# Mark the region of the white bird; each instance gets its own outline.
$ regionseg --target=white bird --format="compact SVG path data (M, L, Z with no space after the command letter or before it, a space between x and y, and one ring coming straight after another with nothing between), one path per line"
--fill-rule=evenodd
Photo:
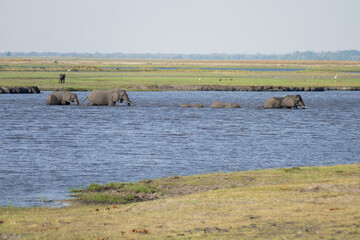
M334 79L336 79L338 75L336 74L334 77Z

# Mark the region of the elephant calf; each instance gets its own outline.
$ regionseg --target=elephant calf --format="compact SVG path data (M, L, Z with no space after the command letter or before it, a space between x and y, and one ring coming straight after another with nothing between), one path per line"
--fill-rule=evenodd
M68 91L55 91L51 93L50 93L46 100L46 104L49 105L69 105L72 103L70 102L75 102L75 104L79 105L79 102L76 94Z
M213 102L209 107L212 108L240 108L240 106L238 104L234 103L225 103L218 101Z
M286 108L290 109L292 108L296 108L299 106L303 108L301 109L305 109L306 108L303 100L300 95L287 95L283 97L273 97L269 98L264 102L263 106L265 109L280 108Z

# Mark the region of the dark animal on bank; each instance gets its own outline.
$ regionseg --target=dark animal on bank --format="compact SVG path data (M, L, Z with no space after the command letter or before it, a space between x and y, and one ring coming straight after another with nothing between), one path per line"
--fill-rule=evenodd
M40 93L40 91L38 87L34 86L32 87L0 87L0 94L12 94L21 93L19 94L28 93Z
M64 74L60 74L59 77L59 82L60 84L64 84L65 83L65 79L66 75Z

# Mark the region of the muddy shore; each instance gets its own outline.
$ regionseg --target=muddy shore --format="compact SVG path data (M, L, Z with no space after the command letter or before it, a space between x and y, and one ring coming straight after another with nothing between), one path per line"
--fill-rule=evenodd
M262 92L260 91L278 92L287 91L285 92L294 91L360 91L360 87L297 87L275 86L237 86L215 85L153 85L151 86L138 85L130 87L132 90L149 91L255 91Z
M152 85L148 86L144 85L134 85L132 86L128 86L125 88L129 91L239 91L270 92L286 92L317 91L360 91L360 87L297 87L275 86L244 86L210 85ZM39 87L33 86L35 87L0 87L0 94L18 94L35 93L39 93L42 91L64 90L75 91L81 91L83 90L73 89L74 88L69 89L65 88L57 89L43 89L40 91Z
M38 87L34 86L30 87L0 87L0 94L17 94L15 93L21 94L36 93L40 93L40 89Z

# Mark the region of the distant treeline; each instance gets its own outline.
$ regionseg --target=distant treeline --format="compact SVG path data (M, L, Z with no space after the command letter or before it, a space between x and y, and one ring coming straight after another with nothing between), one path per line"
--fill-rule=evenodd
M0 52L0 57L65 57L88 58L109 58L132 59L173 59L196 60L329 60L356 61L360 61L360 51L356 50L343 50L345 51L325 52L319 52L309 51L301 52L297 51L289 54L227 54L223 53L205 54L174 54L152 53L76 53L74 52L70 53L44 52Z

